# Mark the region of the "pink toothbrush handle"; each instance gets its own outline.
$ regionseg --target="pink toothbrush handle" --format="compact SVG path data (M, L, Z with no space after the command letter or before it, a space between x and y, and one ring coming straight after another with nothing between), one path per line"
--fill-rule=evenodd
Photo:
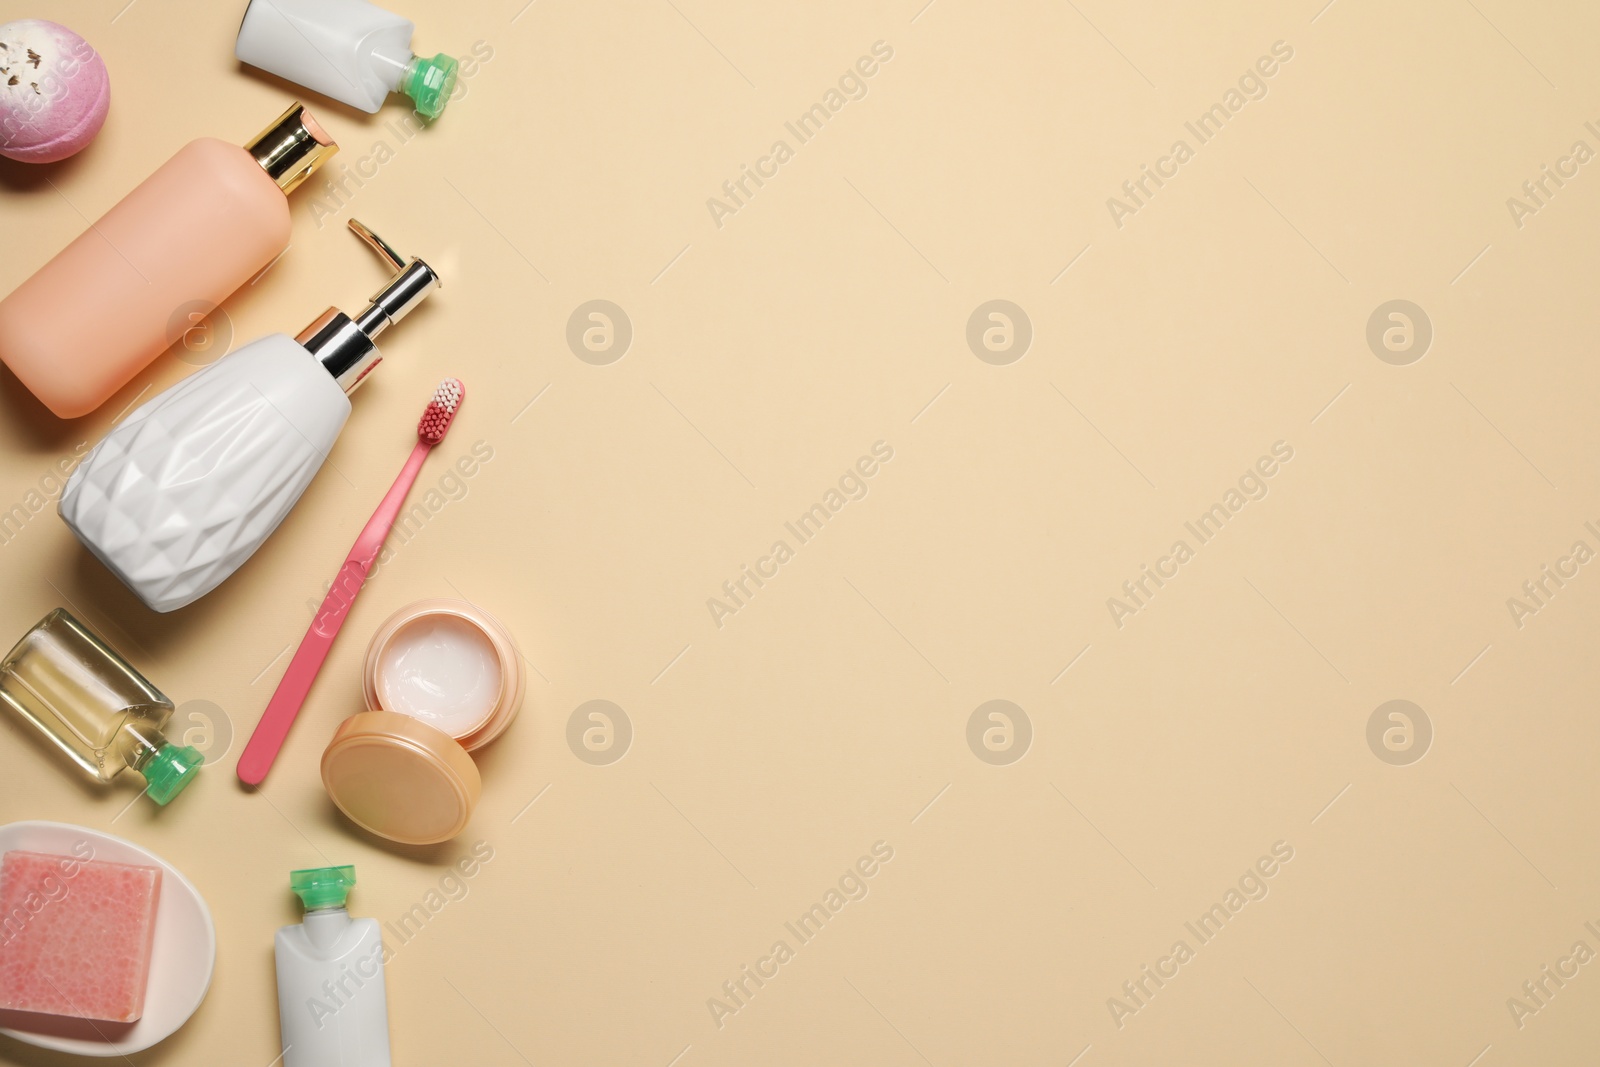
M242 754L237 765L238 779L249 785L258 785L264 780L306 698L329 651L375 561L431 446L419 441L388 493L364 528L340 570Z

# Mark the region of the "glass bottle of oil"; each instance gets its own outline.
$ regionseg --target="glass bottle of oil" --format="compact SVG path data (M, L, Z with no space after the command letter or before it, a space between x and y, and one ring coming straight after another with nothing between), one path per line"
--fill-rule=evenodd
M58 607L26 633L0 664L0 702L47 738L89 776L106 783L129 768L143 775L151 799L164 806L188 784L204 761L197 749L172 744L161 731L174 711L172 702L69 612Z

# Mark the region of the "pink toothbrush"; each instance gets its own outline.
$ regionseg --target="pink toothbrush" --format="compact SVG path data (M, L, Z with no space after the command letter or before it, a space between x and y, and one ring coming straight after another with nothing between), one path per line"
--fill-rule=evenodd
M417 425L418 441L400 474L356 540L238 762L238 779L249 785L259 785L268 773L355 599L363 585L430 450L442 441L464 397L464 386L458 379L448 378L440 383Z

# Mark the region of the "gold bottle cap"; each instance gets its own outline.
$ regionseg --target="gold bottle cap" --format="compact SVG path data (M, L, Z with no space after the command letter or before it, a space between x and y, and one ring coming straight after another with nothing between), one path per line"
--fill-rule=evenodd
M338 151L338 147L318 121L297 102L244 147L287 196Z

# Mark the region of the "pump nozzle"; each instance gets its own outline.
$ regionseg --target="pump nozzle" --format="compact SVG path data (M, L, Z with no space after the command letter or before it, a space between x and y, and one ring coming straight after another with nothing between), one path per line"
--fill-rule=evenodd
M405 259L380 237L358 220L351 219L348 226L398 271L389 282L370 298L367 308L354 320L336 308L330 308L298 335L296 340L317 358L347 393L351 393L382 359L374 342L383 331L403 318L435 289L442 287L442 282L432 268L419 258Z

